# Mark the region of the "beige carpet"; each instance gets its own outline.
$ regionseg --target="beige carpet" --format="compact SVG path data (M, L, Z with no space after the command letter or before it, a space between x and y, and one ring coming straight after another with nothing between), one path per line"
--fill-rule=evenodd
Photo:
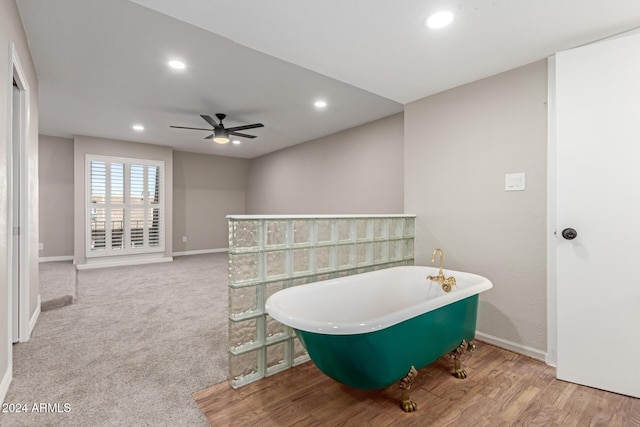
M82 271L77 274L77 300L75 304L42 313L30 342L14 345L14 379L4 403L25 403L31 408L34 403L58 403L62 412L0 414L1 426L204 426L208 425L191 397L192 393L227 379L227 254L218 254L178 257L171 263ZM64 404L68 404L70 412L64 412Z

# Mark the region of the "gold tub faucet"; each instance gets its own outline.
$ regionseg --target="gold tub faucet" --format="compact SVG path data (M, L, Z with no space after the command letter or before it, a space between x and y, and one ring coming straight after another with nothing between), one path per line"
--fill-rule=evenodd
M443 259L444 257L443 252L440 248L436 248L433 252L431 262L435 262L436 255L440 254L439 272L437 276L427 276L427 280L430 280L442 284L442 289L446 292L451 292L452 286L456 285L456 280L453 276L446 278L443 273Z

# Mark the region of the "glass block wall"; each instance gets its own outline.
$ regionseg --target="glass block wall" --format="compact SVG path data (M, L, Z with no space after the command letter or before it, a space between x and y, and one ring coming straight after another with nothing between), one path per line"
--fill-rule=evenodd
M229 229L229 381L234 389L309 360L308 355L292 329L272 319L264 308L266 298L284 288L385 268L414 264L414 229L415 215L276 216L228 215Z

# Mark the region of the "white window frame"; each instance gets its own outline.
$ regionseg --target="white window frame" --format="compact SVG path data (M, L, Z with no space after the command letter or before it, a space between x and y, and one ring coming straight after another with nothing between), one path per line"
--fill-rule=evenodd
M166 216L165 167L165 161L95 155L85 155L85 252L87 258L94 258L129 255L156 253L165 251ZM111 229L105 228L105 248L101 250L92 250L92 210L97 205L91 202L92 194L91 165L93 161L104 162L110 164L115 163L124 164L124 198L123 203L115 203L116 208L123 208L124 212L123 236L124 244L123 248L114 249L111 243ZM131 203L131 165L139 165L144 166L144 190L143 201L140 205ZM131 234L130 217L132 208L144 208L143 244L132 248L131 241ZM148 197L148 166L158 167L159 173L159 184L160 204L151 204ZM158 245L150 246L149 241L148 210L155 208L159 208L159 240ZM105 197L105 203L99 205L105 208L105 222L109 222L112 206L111 199L111 179L109 175L106 180Z

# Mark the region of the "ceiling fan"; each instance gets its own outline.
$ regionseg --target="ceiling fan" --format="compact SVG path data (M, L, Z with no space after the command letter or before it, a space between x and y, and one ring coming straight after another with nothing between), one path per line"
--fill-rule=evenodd
M219 121L217 124L212 117L208 115L200 115L204 120L213 127L212 129L175 126L169 126L173 128L214 131L212 134L203 139L213 139L215 143L225 144L230 141L229 135L247 138L256 138L256 135L250 135L238 132L236 131L263 127L263 123L258 123L228 128L225 128L222 122L226 117L226 114L219 113L215 114Z

